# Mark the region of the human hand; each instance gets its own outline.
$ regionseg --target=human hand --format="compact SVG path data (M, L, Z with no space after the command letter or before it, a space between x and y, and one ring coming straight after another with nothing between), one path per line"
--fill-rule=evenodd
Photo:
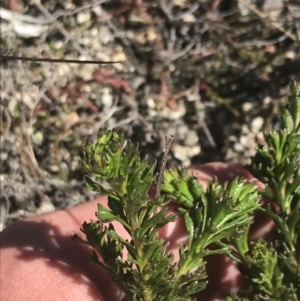
M107 197L100 197L94 200L73 208L39 216L12 224L1 233L0 267L0 299L8 301L36 301L40 300L47 301L61 300L84 301L94 300L103 301L119 301L122 295L108 275L98 267L85 261L83 257L91 252L90 248L76 243L70 239L73 234L77 233L83 222L94 218L98 202L107 205ZM207 270L209 278L207 289L199 294L199 300L211 300L224 297L230 290L238 290L243 284L243 279L233 262L226 257L214 255L212 259L208 258ZM189 171L199 178L200 184L205 185L205 180L212 180L215 176L220 183L232 180L238 176L253 181L262 186L254 177L241 166L216 162L200 166ZM186 234L183 219L179 218L176 223L170 223L159 233L170 242L169 251L174 252L175 256L179 246L186 238ZM259 219L255 224L252 230L252 236L260 237L269 232L271 225L270 221ZM120 225L116 225L116 231L125 238L129 236Z

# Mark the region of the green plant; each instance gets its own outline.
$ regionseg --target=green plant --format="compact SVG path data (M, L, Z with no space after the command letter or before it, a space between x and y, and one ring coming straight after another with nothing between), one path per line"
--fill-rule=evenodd
M105 269L125 295L123 300L156 301L193 300L193 295L206 287L205 256L216 254L226 254L238 263L249 281L248 288L238 294L232 294L227 300L300 300L300 123L300 85L293 83L291 87L290 106L282 112L283 130L264 133L266 146L259 146L249 168L254 175L266 185L264 189L260 189L254 184L239 178L222 185L215 181L208 183L205 191L197 179L180 170L162 170L163 182L157 181L153 165L146 159L140 159L137 145L126 139L122 129L99 129L96 143L83 141L83 163L90 176L85 179L89 188L108 195L108 209L98 203L97 221L84 222L81 230L87 236L85 241L76 236L74 238L93 247L95 251L87 258ZM170 201L178 203L178 214L183 214L188 236L188 242L180 246L178 262L174 262L172 253L167 252L167 241L157 236L158 231L165 225L176 221L176 216L166 212ZM271 243L263 240L249 241L249 229L256 211L260 211L272 218L275 224L274 238ZM131 238L126 240L119 236L111 222L120 222ZM158 184L156 196L152 199L148 195L150 188ZM262 201L262 196L273 200L265 206ZM100 184L99 179L107 182L108 186ZM127 258L122 257L125 249L128 254Z

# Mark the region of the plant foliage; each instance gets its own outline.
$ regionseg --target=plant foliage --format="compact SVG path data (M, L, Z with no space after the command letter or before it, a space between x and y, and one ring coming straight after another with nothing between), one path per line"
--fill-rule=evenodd
M168 170L164 172L164 180L161 187L163 194L150 199L149 190L155 185L157 177L154 173L155 164L151 164L148 159L140 159L137 145L126 139L123 129L99 129L96 143L85 140L83 144L83 163L89 176L85 178L89 188L108 195L108 207L98 204L97 221L84 222L81 230L87 236L85 241L76 236L74 238L93 247L95 251L87 258L106 270L124 294L124 301L165 301L193 300L194 294L203 290L207 282L205 256L217 254L226 254L238 262L250 285L242 292L229 296L227 300L286 300L300 301L300 111L300 85L293 83L291 88L290 106L282 112L283 130L264 133L266 146L259 146L249 168L254 175L265 184L265 189L260 189L254 184L238 178L229 183L220 184L215 180L207 185L205 191L199 183L198 179L181 170ZM179 261L175 263L173 254L168 251L168 242L157 235L160 229L167 224L176 222L176 216L167 212L169 201L177 203L178 214L183 215L189 239L179 247ZM261 239L252 242L249 238L249 230L257 210L270 217L275 223L274 239L271 243ZM125 240L115 230L115 222L122 224L131 239ZM262 197L267 197L271 200L267 205L263 205Z

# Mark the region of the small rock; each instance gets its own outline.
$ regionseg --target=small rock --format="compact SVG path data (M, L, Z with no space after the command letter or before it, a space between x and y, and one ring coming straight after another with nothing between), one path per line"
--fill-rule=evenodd
M145 83L145 77L140 76L136 76L133 80L132 86L134 90L138 89L141 85Z
M201 147L198 145L190 147L189 147L187 152L189 156L189 157L193 157L197 155L201 152Z
M173 146L174 157L181 161L183 166L186 167L190 165L190 159L188 157L187 152L187 148L181 145L177 144Z
M51 172L56 173L60 171L59 166L57 165L51 165L50 164L49 169Z
M99 32L98 28L95 28L95 27L90 30L90 35L94 37L98 37L99 33Z
M82 43L80 44L87 46L88 48L90 44L91 46L92 42L92 41L90 37L86 36L84 36L85 37L82 37L80 42Z
M231 136L228 136L228 141L233 142L235 142L237 139L237 137L233 135L229 135Z
M242 135L240 138L240 142L243 146L247 146L247 145L249 142L249 137L245 135Z
M264 98L263 101L263 105L266 106L272 103L272 98L269 96L268 96Z
M143 45L147 42L146 36L144 32L137 34L135 38L135 40L139 43Z
M57 40L59 41L54 41L52 42L55 49L57 50L61 49L64 45L63 41Z
M8 156L8 153L4 152L1 152L0 155L0 161L2 162L6 160L7 160ZM2 176L3 175L0 175L0 182L2 179L1 180Z
M195 16L192 14L188 14L183 17L183 21L188 23L191 22L189 23L194 22L196 21L196 20Z
M176 135L176 139L178 139L180 141L184 141L186 139L189 129L187 125L185 124L180 124L178 127Z
M71 64L64 63L61 63L57 64L57 70L56 68L59 77L66 77L66 74L70 73L71 70L70 65Z
M149 108L154 109L155 109L156 105L154 99L150 97L150 98L147 99L147 104Z
M250 132L249 128L247 124L243 124L242 126L241 133L244 134L248 134Z
M244 112L248 112L253 108L253 104L249 102L245 102L243 105L243 110Z
M38 146L42 145L42 144L44 140L43 132L39 131L38 131L34 133L32 137L36 145L37 144Z
M114 61L118 61L122 63L116 63L114 64L114 68L118 70L118 71L122 71L124 66L123 67L123 63L127 61L127 57L123 50L124 49L120 49L119 51L112 56L112 60Z
M236 143L236 145L235 143L233 147L236 152L242 152L244 150L244 146L240 143Z
M94 70L94 66L92 65L86 64L81 68L80 68L78 73L80 77L82 77L83 80L86 81L90 80L91 76L92 73L93 75Z
M167 119L171 120L175 120L180 118L185 115L186 111L186 108L182 102L179 102L178 104L178 108L175 110L171 110L170 108L166 107L161 111L161 116Z
M89 11L87 10L85 11L79 12L76 17L76 20L78 24L82 24L87 22L90 21L91 16Z
M186 145L189 146L193 146L198 143L199 139L198 135L197 135L196 131L192 130L189 130L186 137L185 142Z
M186 0L173 0L173 4L174 6L178 6L182 8L186 8L187 6L188 5Z
M49 201L45 202L42 202L40 207L36 210L37 214L43 214L53 212L55 211L55 208L51 201L47 202Z
M106 110L110 108L111 108L111 107L113 103L113 97L108 88L104 88L102 93L101 100L102 103L105 109Z
M99 30L98 37L101 44L105 45L112 41L113 39L113 37L108 27L106 26L102 26L104 27L100 27Z
M73 171L77 170L81 162L80 158L79 156L75 156L71 162L70 167L71 170Z
M18 103L17 99L12 97L9 100L8 106L8 110L11 115L14 116L15 116L16 112L15 114L15 109Z
M295 51L289 50L291 51L287 51L285 54L285 57L288 59L294 60L296 58L296 54Z
M188 147L177 144L176 143L172 149L174 153L174 157L181 161L183 166L185 167L189 167L191 165L191 161L190 158L200 153L201 149L200 146Z
M76 8L75 4L69 1L64 1L63 4L65 8L66 9L68 10L72 10L76 9Z
M283 0L265 0L263 6L263 10L267 12L270 19L276 21L283 10L284 9L284 5Z
M4 203L0 205L0 232L2 232L2 230L3 230L5 226L6 218L8 214L6 206L4 204Z
M95 14L98 18L99 17L103 16L104 12L101 6L101 5L97 6L94 6L92 10Z
M99 52L95 54L97 60L107 61L111 61L112 59L109 55L102 52Z
M156 32L154 28L149 28L151 29L147 30L146 35L147 40L150 42L155 41L157 37L157 36Z
M251 124L251 128L252 132L258 134L256 133L260 132L264 123L264 119L260 116L256 117L256 118L252 120Z
M246 16L250 14L250 11L247 6L242 3L243 2L238 2L238 7L242 16ZM249 5L253 5L253 0L245 0L245 3Z

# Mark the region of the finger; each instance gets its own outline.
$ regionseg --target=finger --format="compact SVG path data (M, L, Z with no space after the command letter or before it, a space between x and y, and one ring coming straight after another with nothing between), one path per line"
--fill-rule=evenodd
M82 299L82 294L88 294L94 300L102 300L104 296L108 300L120 300L120 294L106 273L97 267L87 264L82 257L90 252L87 248L74 243L69 240L70 236L77 232L83 221L87 220L94 219L94 213L97 208L97 203L100 202L107 207L107 198L103 197L93 201L65 211L50 214L36 218L26 222L25 228L23 222L15 224L15 232L19 234L11 236L8 231L3 232L5 244L4 250L9 251L4 253L5 261L9 263L11 258L15 257L18 258L18 266L25 266L21 264L26 262L26 267L37 271L42 270L50 281L50 283L56 283L55 280L62 284L61 289L69 293L74 294L72 300ZM191 170L199 179L204 186L206 179L211 180L215 175L220 182L231 180L237 176L244 177L251 181L256 181L258 185L263 185L252 177L249 173L239 166L221 163L213 163L204 165ZM171 241L174 251L186 238L186 233L183 220L180 217L177 223L171 223L173 228L167 230L165 236L167 240ZM218 271L220 266L228 265L227 272L221 278L226 280L226 276L233 265L227 258L221 257L219 261L215 255L212 262L216 263L219 262ZM128 234L117 222L115 226L118 233L125 238L129 238ZM6 291L6 296L14 296L10 293L21 290L18 281L12 286L10 292ZM19 274L21 280L28 275L28 271L25 267ZM45 265L47 258L52 258L49 270L49 263ZM50 295L47 301L57 299L54 295ZM10 270L11 265L6 264L6 270ZM25 300L29 298L23 296L20 300ZM29 283L25 281L21 283L30 285L30 278ZM19 300L15 298L11 299L1 298L7 300ZM30 293L30 300L34 300L33 296ZM37 272L37 280L37 284L40 279ZM78 284L74 290L74 282ZM32 266L27 266L30 260ZM99 291L99 287L102 292L102 297ZM13 234L13 228L11 228L11 234ZM32 247L31 252L27 249ZM53 245L48 242L52 240ZM233 275L234 271L228 274ZM28 232L33 234L28 236ZM58 289L55 286L54 291ZM78 275L82 275L81 279Z
M226 256L219 255L215 255L205 259L208 261L207 268L208 277L209 284L206 290L199 295L199 300L215 300L227 296L230 291L237 291L245 284L244 279L238 269L236 264ZM251 175L252 174L240 165L223 163L221 162L214 162L189 169L189 173L197 177L198 177L200 184L206 187L207 181L211 181L216 178L221 184L227 181L231 181L237 177L244 178L251 182L255 183L260 188L264 188L263 184ZM177 222L170 223L163 228L159 235L164 238L169 244L168 251L173 252L176 262L179 258L178 249L181 244L187 242L187 234L184 222L182 216L178 216ZM265 225L270 223L265 217L258 216L254 225L251 230L253 236L258 235L264 235L270 229L265 228ZM123 228L119 225L115 224L118 233L126 238L130 237ZM177 213L175 204L170 204L169 213ZM105 201L104 206L108 205Z
M100 301L109 300L115 301L120 300L120 293L112 282L110 278L102 269L85 261L84 256L90 253L90 249L71 240L71 236L78 231L83 222L94 218L98 202L106 203L107 198L103 197L74 208L40 216L24 221L17 222L6 228L1 234L1 271L0 278L1 288L0 292L1 300L11 301L32 300L56 301L62 299L76 301L96 300Z
M245 169L242 165L238 164L233 164L221 162L212 162L214 163L209 163L190 168L189 171L190 174L196 176L204 187L206 187L206 182L207 180L211 181L215 179L221 184L227 181L232 181L237 177L246 179L250 182L254 182L256 184L261 188L264 188L264 185L260 181L253 177L251 173Z

